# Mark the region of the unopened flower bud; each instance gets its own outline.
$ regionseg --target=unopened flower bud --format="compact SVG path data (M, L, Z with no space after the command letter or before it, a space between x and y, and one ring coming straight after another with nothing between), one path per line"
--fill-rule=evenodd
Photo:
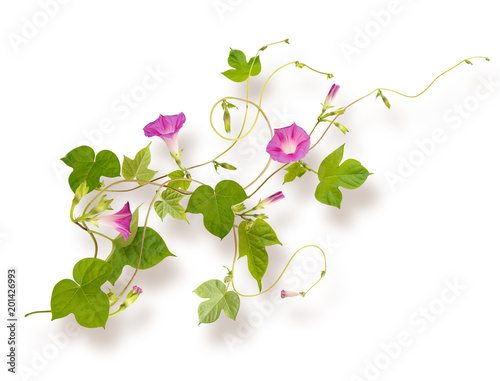
M116 295L114 290L110 289L107 295L110 303L114 303L119 299Z
M302 295L301 293L293 291L288 291L282 290L281 293L281 298L283 299L288 297L292 297Z
M84 196L88 194L89 190L89 188L86 184L86 181L85 181L76 189L75 194L73 201L74 206L75 205L79 203Z
M246 208L244 204L242 203L237 205L236 205L232 207L232 210L236 213L242 212Z
M323 105L323 109L322 112L324 112L332 105L333 101L337 94L339 90L340 86L335 84L333 84L326 97Z
M235 170L238 169L234 166L230 164L226 163L219 163L219 166L225 169L230 170Z
M261 209L265 208L278 201L284 198L285 197L283 193L280 191L279 191L263 200L259 202L259 204L254 208L257 209Z
M97 205L96 204L88 214L91 215L98 214L102 212L108 210L113 209L109 206L113 199L108 199L104 198L107 196L103 195Z

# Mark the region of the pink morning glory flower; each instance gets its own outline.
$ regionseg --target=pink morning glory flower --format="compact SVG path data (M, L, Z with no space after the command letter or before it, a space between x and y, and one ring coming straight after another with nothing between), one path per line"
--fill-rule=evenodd
M103 216L99 216L98 223L111 227L115 229L122 234L126 241L131 233L130 230L130 226L132 215L130 209L129 202L127 202L121 210L115 214Z
M284 198L285 197L283 193L280 191L278 192L277 192L272 195L261 201L259 203L256 208L257 209L261 209L265 208L278 201Z
M266 150L270 155L273 160L283 163L288 163L297 161L305 157L309 150L310 146L310 136L300 127L293 123L291 126L275 129L275 134L267 146Z
M301 295L300 293L293 291L288 291L282 290L281 293L281 298L283 299L288 297L292 297Z
M160 115L158 119L146 125L143 130L144 130L145 136L149 137L156 136L161 137L166 143L168 148L173 155L179 155L179 150L177 136L178 132L182 127L186 120L185 114L181 112L180 114L174 115Z
M331 105L339 90L340 86L335 84L333 84L327 95L327 96L323 105L323 113Z

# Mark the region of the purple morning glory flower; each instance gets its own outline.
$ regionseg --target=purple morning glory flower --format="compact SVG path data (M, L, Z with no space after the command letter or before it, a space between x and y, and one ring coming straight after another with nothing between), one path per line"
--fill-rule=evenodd
M297 161L305 157L309 150L310 146L310 136L300 127L293 123L291 126L275 129L275 134L267 146L266 150L270 155L273 160L283 163L288 163Z
M130 231L130 227L132 216L130 209L129 202L127 202L122 209L118 212L112 215L100 216L98 220L98 223L111 227L115 229L122 234L126 241L131 233Z
M339 90L340 86L335 84L333 84L327 95L327 96L323 105L323 113L331 105Z
M278 201L284 198L285 197L283 193L280 191L279 191L268 197L260 202L259 203L256 207L256 209L261 209L265 208Z
M160 115L158 119L146 125L143 130L144 130L145 136L149 137L156 136L160 137L164 140L168 147L170 151L173 155L179 155L179 150L177 136L178 132L182 127L186 120L185 114L181 112L180 114L174 115Z

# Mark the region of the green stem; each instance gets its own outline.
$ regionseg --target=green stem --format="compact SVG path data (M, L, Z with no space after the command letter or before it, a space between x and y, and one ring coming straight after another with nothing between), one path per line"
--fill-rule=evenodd
M277 173L288 165L290 163L287 163L280 167L270 175L258 186L256 190L249 195L249 198L251 198L266 182Z
M320 124L320 120L318 120L316 124L314 126L312 130L309 134L309 136L311 136L315 130L318 125Z
M51 313L51 310L45 310L41 311L37 311L31 312L25 315L25 317L27 317L31 315L43 313Z
M473 56L475 57L470 57L463 60L458 63L440 74L422 91L415 95L408 95L395 90L390 89L386 88L377 88L364 96L352 102L342 109L345 110L358 102L368 97L376 92L380 90L392 92L401 96L409 98L415 98L420 96L426 92L440 77L449 72L461 64L467 61L474 59L484 59L489 60L489 58L482 56ZM322 135L314 145L310 147L310 151L311 150L318 145L318 144L323 138L329 129L340 115L336 115L335 117L327 127Z
M306 245L299 249L293 254L289 260L281 273L273 284L267 289L256 294L252 294L248 295L247 294L243 294L237 291L234 284L234 277L231 281L231 284L235 293L242 297L253 297L261 295L269 291L275 287L286 271L294 257L301 251L306 248L313 247L318 248L321 252L324 258L324 263L325 267L319 280L314 283L303 295L304 296L315 286L316 286L326 273L327 269L327 264L326 255L324 251L319 246L315 245ZM234 274L234 270L238 252L237 237L235 228L233 228L233 232L235 243L235 253L232 266L231 273Z
M92 231L89 230L85 222L83 221L81 222L85 229L89 234L93 241L95 247L94 258L97 258L98 250L98 244L96 239Z
M113 239L99 232L92 230L87 230L89 233L96 234L105 238L113 242Z
M306 64L305 64L301 62L297 61L293 63L297 63L302 65L306 67L312 71L313 71L320 74L325 75L329 78L333 77L333 74L319 71L315 69L312 68Z

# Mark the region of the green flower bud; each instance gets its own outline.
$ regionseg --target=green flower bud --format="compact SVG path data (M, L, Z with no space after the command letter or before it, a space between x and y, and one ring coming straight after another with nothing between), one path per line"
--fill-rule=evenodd
M232 165L231 165L227 163L219 163L219 166L225 169L230 170L236 170L237 168Z
M339 128L339 129L343 134L347 134L345 133L349 132L347 128L343 125L339 123L335 122L334 121L334 125Z
M237 213L241 212L247 208L245 207L244 203L242 203L237 205L236 205L232 207L232 210L236 213Z
M226 133L230 133L231 131L231 119L230 114L228 109L227 108L224 110L223 119L224 125Z
M87 195L89 191L89 187L86 185L86 181L85 181L76 189L75 194L73 201L74 206L75 205L79 203L83 197Z
M93 215L101 213L104 211L108 210L112 210L113 209L109 206L113 199L106 199L106 195L103 195L97 205L95 205L87 215Z

